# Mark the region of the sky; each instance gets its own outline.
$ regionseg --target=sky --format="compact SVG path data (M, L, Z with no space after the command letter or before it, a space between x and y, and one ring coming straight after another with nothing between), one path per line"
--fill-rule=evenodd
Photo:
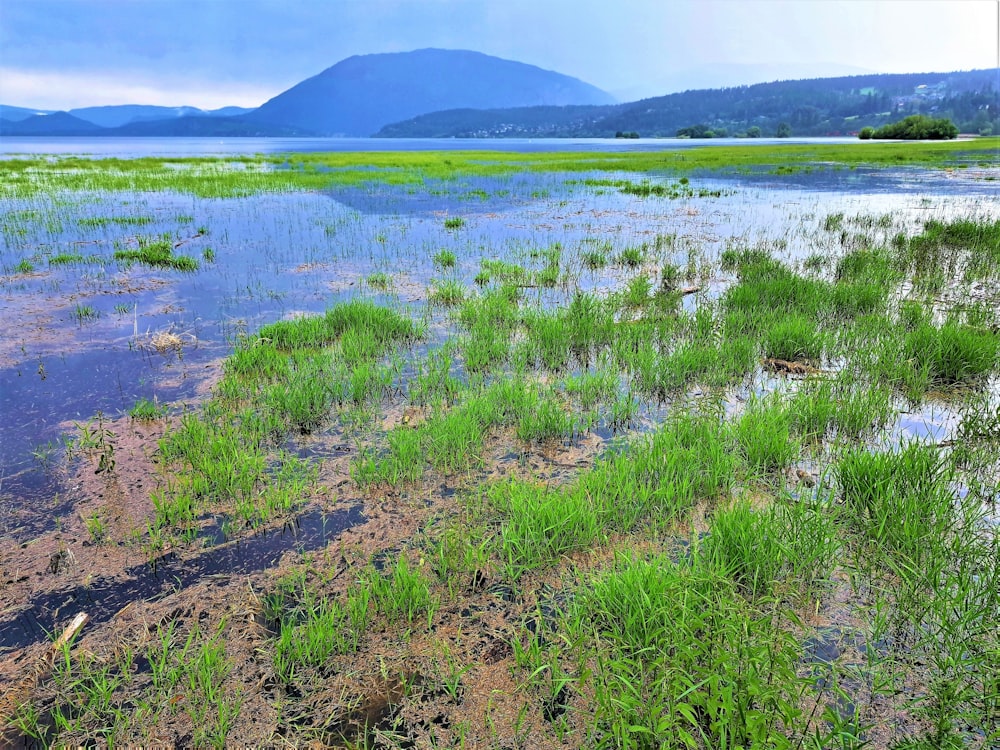
M1000 0L0 0L0 104L55 110L124 103L213 108L229 105L255 106L351 55L427 48L470 49L575 76L627 101L687 89L780 79L875 72L896 73L932 72L1000 67Z

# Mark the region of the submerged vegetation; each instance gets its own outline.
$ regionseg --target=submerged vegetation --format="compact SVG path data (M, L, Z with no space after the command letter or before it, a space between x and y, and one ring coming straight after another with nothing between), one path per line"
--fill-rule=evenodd
M234 286L264 312L235 321L227 298L224 329L228 346L207 396L193 406L133 398L120 421L80 423L70 453L88 472L98 462L101 503L77 514L89 546L106 555L136 551L166 566L173 556L195 570L218 551L268 561L250 570L177 580L107 614L77 638L53 648L51 665L11 693L6 729L10 738L46 744L256 745L282 742L346 747L826 748L983 748L1000 742L1000 564L997 529L1000 220L991 200L977 213L920 210L919 218L815 211L779 235L734 234L711 246L678 217L700 220L738 184L700 186L694 170L820 161L943 164L959 152L989 162L996 158L976 145L692 149L668 154L299 154L278 160L10 160L2 198L21 211L52 191L171 191L229 198L231 211L250 193L363 185L353 196L361 203L382 188L442 192L457 202L409 220L378 210L358 229L324 207L300 256L268 256L263 274L286 273L303 284L289 300L235 277ZM136 221L65 221L94 246L83 253L72 244L10 242L32 269L87 271L86 284L104 284L104 265L199 269L196 257L173 252L190 239L169 234L119 237L122 228L153 223ZM496 219L497 203L523 198L471 195L473 176L552 171L567 191ZM194 281L238 261L252 242L213 228L210 264ZM325 533L316 545L294 535L307 518L354 513L354 527ZM130 471L144 477L133 516L117 513L108 500ZM569 217L599 196L622 208L603 223ZM300 279L336 265L316 311L307 289ZM496 243L481 229L491 221L530 226L507 243ZM72 316L91 331L114 317L75 301ZM138 334L139 303L115 305L119 324ZM124 445L125 429L150 440L147 454ZM60 548L47 559L52 579L71 558ZM340 253L324 255L309 243L326 242Z

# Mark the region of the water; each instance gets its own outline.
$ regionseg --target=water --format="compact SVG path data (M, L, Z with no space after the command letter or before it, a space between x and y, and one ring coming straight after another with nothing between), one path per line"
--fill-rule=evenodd
M641 198L579 182L589 175L523 174L490 178L465 178L420 188L377 184L326 191L205 200L174 193L120 194L72 194L5 201L0 264L0 315L5 327L0 354L0 534L32 535L50 520L48 500L66 490L44 459L58 459L60 442L99 411L109 417L125 414L140 397L174 405L201 400L205 384L239 337L275 320L317 311L369 290L364 281L373 271L391 274L394 288L383 298L423 314L427 283L433 278L451 277L471 287L484 257L540 268L537 252L559 243L581 289L602 291L622 285L627 273L612 266L593 272L579 267L579 252L602 244L618 250L672 236L671 262L679 266L715 261L725 248L762 245L791 260L840 249L840 235L819 231L826 215L893 216L893 223L880 230L882 242L898 231L916 232L926 219L973 215L1000 216L1000 202L992 185L971 171L817 169L783 176L767 173L692 176L692 187L723 191L720 198ZM706 143L687 141L402 141L355 139L3 139L3 153L80 152L93 148L98 156L173 155L328 149L502 148L516 150L685 148ZM133 246L136 236L164 235L202 264L196 273L126 267L112 259L116 245ZM907 415L895 430L897 434L940 440L955 421L946 415ZM182 348L159 353L151 347L152 335L165 332L178 336ZM83 265L48 266L47 259L68 251L93 258ZM432 257L443 248L455 252L458 267L445 273L434 267ZM543 304L565 302L567 290L531 290ZM35 274L13 274L10 270L25 258L34 262ZM104 217L142 219L143 224L86 223ZM466 225L453 232L442 226L446 216L463 216ZM82 321L73 316L78 305L92 306L98 317ZM712 296L720 293L728 282L722 277L706 281ZM638 176L599 174L600 179Z
M0 157L33 154L78 154L99 157L196 156L336 151L372 152L379 151L474 150L528 152L567 151L646 151L689 148L710 145L747 145L860 143L857 138L715 139L711 141L678 139L419 139L361 138L168 138L44 137L8 136L0 140Z

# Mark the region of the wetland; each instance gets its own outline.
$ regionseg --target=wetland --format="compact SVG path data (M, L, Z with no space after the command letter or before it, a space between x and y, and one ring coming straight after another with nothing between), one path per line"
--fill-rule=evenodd
M0 709L4 742L15 746L653 748L995 748L1000 740L1000 492L1000 147L994 138L951 143L764 144L628 150L370 151L137 155L7 154L0 186L0 678L7 687Z

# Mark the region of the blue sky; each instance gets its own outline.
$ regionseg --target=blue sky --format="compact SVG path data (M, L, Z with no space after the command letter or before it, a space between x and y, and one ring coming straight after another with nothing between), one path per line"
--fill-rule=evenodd
M688 88L853 72L918 72L997 67L1000 28L998 0L0 0L0 103L52 109L104 104L132 103L216 107L230 104L253 106L350 55L434 47L476 50L573 75L628 100Z

